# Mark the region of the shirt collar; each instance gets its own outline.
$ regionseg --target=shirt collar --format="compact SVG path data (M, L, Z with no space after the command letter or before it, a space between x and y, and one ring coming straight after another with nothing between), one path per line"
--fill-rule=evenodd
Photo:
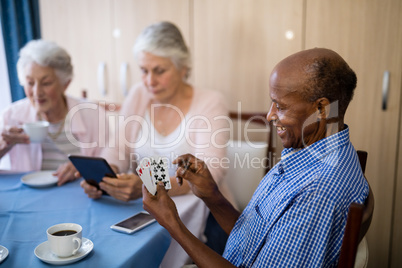
M312 165L312 164L340 147L345 146L349 141L349 128L345 123L345 129L341 131L330 136L320 140L307 147L302 149L286 148L282 150L281 156L281 160L278 164L278 169L279 175L286 171L287 172L292 172L300 168L300 164L295 164L302 162L304 167Z

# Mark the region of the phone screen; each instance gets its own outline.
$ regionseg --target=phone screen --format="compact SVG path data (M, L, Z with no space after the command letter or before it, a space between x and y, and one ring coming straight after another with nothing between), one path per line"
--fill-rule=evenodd
M122 232L130 234L143 228L147 226L156 221L155 218L146 212L142 211L122 221L111 226L109 227L112 229L119 232Z
M114 225L121 227L133 230L151 221L155 221L154 220L153 216L150 215L145 213L140 213L131 217L116 224Z

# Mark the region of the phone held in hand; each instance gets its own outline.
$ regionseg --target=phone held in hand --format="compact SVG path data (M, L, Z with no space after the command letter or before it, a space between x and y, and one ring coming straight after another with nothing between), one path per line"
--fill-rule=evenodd
M155 222L155 218L151 215L145 211L142 211L130 217L110 226L110 228L116 231L130 234L135 232L149 225L154 222Z
M102 181L103 177L117 178L116 174L105 159L100 157L92 157L76 155L69 155L68 157L72 163L81 175L86 181L87 183L97 187L99 189L98 183Z

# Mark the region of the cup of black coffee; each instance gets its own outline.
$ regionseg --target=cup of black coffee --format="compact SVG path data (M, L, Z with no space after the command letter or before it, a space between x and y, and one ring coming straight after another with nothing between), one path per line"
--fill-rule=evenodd
M62 223L49 227L47 230L47 235L50 246L52 253L59 257L68 257L76 254L81 247L82 241L82 228L79 224L71 223Z

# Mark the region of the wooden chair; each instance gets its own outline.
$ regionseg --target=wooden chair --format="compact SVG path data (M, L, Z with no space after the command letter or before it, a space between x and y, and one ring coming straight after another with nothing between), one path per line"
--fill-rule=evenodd
M369 191L369 195L365 201L364 205L356 203L352 203L349 208L348 216L343 240L342 243L338 265L339 268L350 268L355 267L355 262L359 243L362 241L368 230L370 226L372 218L374 207L374 198L373 193L370 186ZM367 152L363 151L357 151L362 169L363 173L365 172L366 163L367 157Z

